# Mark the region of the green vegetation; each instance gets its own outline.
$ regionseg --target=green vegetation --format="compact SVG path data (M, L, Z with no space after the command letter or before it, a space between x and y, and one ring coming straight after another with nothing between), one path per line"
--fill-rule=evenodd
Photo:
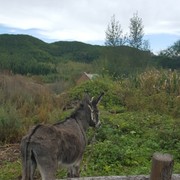
M144 40L143 35L144 37L144 27L142 19L139 16L137 11L136 13L134 13L132 18L130 18L129 31L129 33L124 33L122 28L120 22L116 20L115 15L112 16L111 19L110 23L109 23L105 32L105 45L108 46L113 46L113 47L125 45L136 48L142 50L146 51L150 51L150 45L148 40Z
M96 95L101 91L105 91L105 95L101 102L100 107L102 126L96 133L96 140L93 145L88 145L82 165L82 176L112 175L139 174L149 174L152 154L157 151L165 153L169 153L173 154L175 160L174 173L180 173L180 145L179 141L180 137L180 97L179 99L180 86L178 86L180 79L180 74L176 72L155 69L151 69L134 76L126 77L115 80L109 76L99 77L93 81L89 81L69 89L68 93L57 96L49 92L46 87L32 82L32 79L19 76L4 76L3 79L5 86L1 86L1 90L0 127L2 129L9 128L9 131L2 131L1 138L1 143L19 142L20 138L26 133L29 127L40 122L53 123L65 118L73 110L63 111L66 105L81 99L85 91L92 95ZM20 175L21 164L19 159L18 162L11 163L5 162L1 167L0 173L3 179L14 179ZM57 177L65 177L65 171L60 170ZM89 140L93 135L93 131L89 130ZM11 91L14 82L15 91ZM6 136L2 136L5 132Z
M176 69L178 68L179 70L180 66L180 40L176 41L173 45L162 51L160 53L159 63L158 63L161 67L166 68Z
M101 46L91 45L79 42L57 42L49 44L42 41L36 38L30 36L24 35L0 35L0 71L10 72L14 74L31 75L38 75L45 76L45 79L50 76L51 81L60 80L65 80L59 76L59 72L63 67L64 63L71 61L77 63L77 62L85 64L93 64L93 68L89 70L92 74L94 71L99 74L104 73L104 71L109 71L110 74L114 76L118 76L130 74L144 71L145 68L154 66L160 68L170 68L175 69L179 68L179 58L178 54L179 50L178 42L175 43L174 48L170 48L162 52L159 56L155 56L149 51L145 51L139 50L135 48L126 46L118 46L114 47L108 46ZM173 52L177 56L169 57L169 49L174 49ZM77 73L76 77L83 72L81 68L81 72ZM67 77L72 77L71 74Z
M152 70L148 70L136 76L137 77L124 78L114 81L107 77L83 84L85 85L77 87L70 92L71 98L74 99L80 98L84 91L90 92L94 95L101 91L105 91L105 95L101 103L101 119L103 123L101 128L97 131L96 142L92 150L91 145L87 149L86 154L82 168L86 167L83 172L84 176L98 175L137 174L149 174L152 154L157 151L165 153L170 153L174 155L175 162L174 172L179 173L180 171L180 155L179 157L180 146L179 142L180 136L180 126L179 122L180 114L179 115L180 101L178 95L180 88L176 83L179 84L180 76L177 72L159 71L154 69ZM89 153L91 157L89 161Z
M178 66L172 70L162 69L160 63L165 63L162 59L172 58L165 55L158 56L154 56L149 52L139 50L125 46L113 47L108 47L94 46L76 42L60 42L47 44L37 39L27 36L16 36L2 35L0 38L0 70L1 68L0 80L0 152L2 146L11 143L19 143L23 135L27 132L29 128L38 123L54 123L62 120L70 114L73 110L74 105L80 100L85 92L89 92L92 96L97 95L102 91L105 93L99 108L101 113L100 116L102 123L101 128L96 131L96 138L94 144L87 147L82 164L81 171L82 176L114 175L149 174L152 154L157 151L172 154L175 160L174 173L180 173L180 104L180 75ZM0 155L0 179L17 179L21 174L21 163L19 155L15 160L11 161L7 158L3 159ZM100 74L96 79L77 85L76 82L83 71ZM57 172L57 177L66 177L64 169ZM90 142L93 135L93 130L88 131ZM30 68L22 72L22 66ZM44 74L45 67L50 71ZM19 67L16 72L14 67ZM41 70L40 65L44 66Z

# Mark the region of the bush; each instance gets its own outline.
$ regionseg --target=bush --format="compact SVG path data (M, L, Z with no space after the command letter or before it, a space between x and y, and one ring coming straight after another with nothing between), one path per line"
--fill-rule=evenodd
M94 80L90 81L88 81L82 84L77 86L69 91L70 100L78 100L82 99L82 97L85 93L89 93L91 97L92 96L96 96L100 95L101 92L104 92L105 94L105 95L102 100L101 105L108 109L108 108L113 106L116 107L121 104L120 103L119 99L117 96L114 86L116 82L112 82L114 81L109 77L99 77Z
M0 109L0 142L3 143L12 143L19 140L22 137L20 137L22 134L22 122L20 117L17 112L15 108L7 105L5 106L1 106Z
M87 170L85 168L83 174L87 176L119 175L132 174L149 174L151 163L151 157L154 152L158 151L164 153L168 153L173 154L176 164L175 162L174 172L179 172L180 163L179 162L179 157L180 145L178 141L180 135L177 121L173 119L169 116L163 116L151 113L143 112L128 112L117 114L113 114L102 111L101 115L102 123L102 127L97 131L96 142L93 148L90 144L87 149L82 167L87 166Z
M64 108L67 104L72 106L73 101L79 101L85 92L89 92L91 96L98 96L102 90L105 94L99 106L100 112L100 117L102 124L101 128L96 133L96 141L93 146L89 145L86 150L82 164L82 176L114 175L137 174L149 174L151 162L151 157L154 152L159 151L163 153L169 153L173 155L175 160L174 173L180 173L180 145L179 141L180 137L179 125L180 110L179 86L177 85L179 76L178 72L164 71L155 70L153 69L137 75L136 76L124 77L115 80L107 76L97 78L92 81L88 81L71 89L66 93L58 95L54 95L46 89L44 85L40 85L30 81L26 83L23 81L9 81L4 78L5 81L0 81L0 134L0 142L17 142L18 139L31 125L43 122L48 123L53 123L66 117L71 113L72 109ZM57 174L59 178L65 177L65 171ZM92 131L89 132L91 138ZM3 82L6 82L3 87ZM13 82L18 84L12 84Z

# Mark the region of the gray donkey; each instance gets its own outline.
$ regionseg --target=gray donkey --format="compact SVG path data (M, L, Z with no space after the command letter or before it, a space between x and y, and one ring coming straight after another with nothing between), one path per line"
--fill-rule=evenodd
M68 177L79 177L80 174L79 169L83 154L87 143L86 136L86 132L89 126L94 127L100 126L100 122L98 118L98 110L97 106L103 96L103 92L99 97L90 99L89 95L86 95L75 111L72 114L72 115L63 121L52 125L48 125L40 124L36 126L23 138L21 142L22 168L22 180L33 180L34 172L37 166L43 180L55 180L55 174L59 164L60 166L64 166L68 168Z

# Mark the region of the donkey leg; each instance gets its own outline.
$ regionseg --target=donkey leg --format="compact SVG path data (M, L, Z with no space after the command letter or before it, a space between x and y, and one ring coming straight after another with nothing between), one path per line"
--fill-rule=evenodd
M22 157L22 180L26 180L27 179L33 180L34 173L37 166L36 160L35 159L34 154L30 154L29 157L30 155L30 159L27 160L27 157L24 156L28 156L23 152L25 151L21 151Z
M70 166L72 167L68 168L68 172L67 177L69 178L80 177L80 175L79 166Z
M80 177L80 167L81 166L77 165L73 167L74 171L73 170L74 174L74 177Z
M67 178L72 178L73 176L73 174L72 167L69 167L68 169Z
M73 165L68 168L68 172L67 177L71 178L76 177L80 177L80 162L76 163L78 164Z
M57 159L53 158L54 157L50 157L46 156L48 157L43 158L45 157L38 157L37 164L38 164L38 168L40 172L42 179L43 180L55 180L55 174L58 166Z
M40 167L39 165L39 169L41 176L42 180L55 180L55 171L51 169L50 171L49 168L47 169L43 167Z
M38 167L42 178L42 180L55 180L55 173L57 168L51 164L48 165L51 166L51 167L39 165Z
M25 179L30 178L30 180L33 180L34 173L37 166L36 162L35 161L31 161L29 165L30 165L29 169L30 167L30 171L28 173L27 170L28 172L27 165L28 164L23 163L22 172L22 180L27 180Z
M34 160L32 160L31 167L31 173L30 174L31 180L33 180L34 175L37 165L36 161Z

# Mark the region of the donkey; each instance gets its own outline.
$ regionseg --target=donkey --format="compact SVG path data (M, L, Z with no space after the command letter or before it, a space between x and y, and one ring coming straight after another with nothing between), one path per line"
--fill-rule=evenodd
M100 93L102 94L96 98L90 99L89 95L86 95L74 112L73 112L71 116L67 118L63 121L52 125L48 125L40 124L34 127L27 135L22 138L21 144L22 168L22 180L33 180L33 178L36 167L39 169L42 179L43 180L55 180L55 175L58 165L67 167L68 171L67 175L69 178L78 177L80 176L80 163L87 144L86 131L90 126L96 128L100 126L100 122L98 116L98 110L97 106L101 99L104 93Z

